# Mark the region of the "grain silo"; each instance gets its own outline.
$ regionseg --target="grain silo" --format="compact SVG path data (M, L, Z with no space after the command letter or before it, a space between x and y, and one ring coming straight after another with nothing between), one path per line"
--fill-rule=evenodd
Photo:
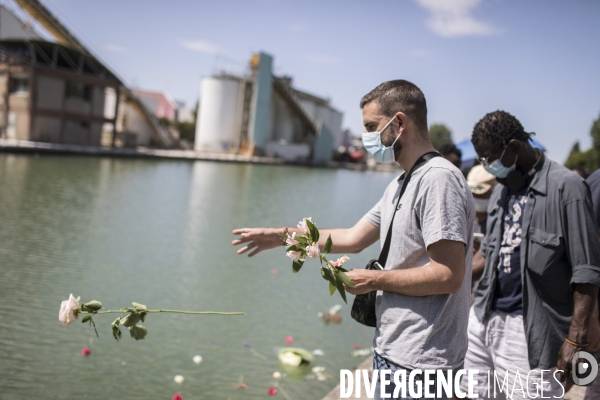
M195 149L202 151L228 151L239 148L245 83L242 79L230 76L223 76L219 77L207 77L202 80L200 98L199 113L202 117L197 125Z
M336 137L341 134L342 113L331 107L329 101L293 88L291 77L275 77L272 72L272 57L264 52L253 56L251 62L251 75L244 77L224 74L202 79L195 145L196 151L226 152L282 158L289 161L310 161L325 162L330 160L337 143Z

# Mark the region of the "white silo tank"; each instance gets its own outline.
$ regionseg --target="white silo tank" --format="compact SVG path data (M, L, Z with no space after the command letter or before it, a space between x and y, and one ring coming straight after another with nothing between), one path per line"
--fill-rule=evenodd
M209 77L203 79L201 83L199 114L199 121L196 128L195 149L201 151L227 151L230 147L239 145L242 108L240 104L243 99L243 92L244 86L242 81L225 77Z

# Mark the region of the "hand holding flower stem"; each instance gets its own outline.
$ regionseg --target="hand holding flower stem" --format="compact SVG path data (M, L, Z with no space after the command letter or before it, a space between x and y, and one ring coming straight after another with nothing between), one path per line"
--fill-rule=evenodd
M97 337L98 333L93 319L93 315L113 313L123 314L112 323L112 331L114 338L118 341L122 336L119 325L125 326L129 329L131 337L137 340L144 339L147 334L147 329L137 322L144 322L148 313L159 313L163 312L187 314L235 315L244 315L245 313L239 312L190 311L158 309L149 311L145 305L133 302L133 307L126 307L119 310L108 310L102 309L102 304L95 300L79 305L80 296L76 298L71 294L69 299L61 303L61 307L59 313L59 321L65 325L69 325L77 320L80 314L91 314L82 318L82 323L89 322L94 328Z
M327 259L320 251L318 243L319 239L319 231L309 217L299 222L298 227L303 233L297 237L295 231L293 234L281 235L282 240L286 242L286 255L292 259L293 263L293 272L297 273L302 267L306 257L314 258L318 258L321 264L321 276L329 282L330 295L333 295L337 289L343 300L347 303L346 295L344 285L350 287L354 287L354 285L344 272L349 272L341 266L350 259L345 255L337 260L332 262ZM330 253L333 247L331 236L330 234L323 249L324 254Z

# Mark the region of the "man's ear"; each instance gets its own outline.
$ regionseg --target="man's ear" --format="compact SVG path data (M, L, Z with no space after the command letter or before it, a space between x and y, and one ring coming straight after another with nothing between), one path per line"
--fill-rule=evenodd
M508 144L508 146L513 154L518 154L520 151L522 144L519 140L515 139L511 139Z
M398 130L399 132L400 128L405 128L407 124L407 119L406 115L402 112L397 112L395 115L396 120L398 121Z

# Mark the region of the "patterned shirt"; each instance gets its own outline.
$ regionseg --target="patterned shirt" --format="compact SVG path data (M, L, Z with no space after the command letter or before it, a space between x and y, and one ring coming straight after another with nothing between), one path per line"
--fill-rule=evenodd
M507 208L504 216L502 241L499 253L499 261L497 266L496 285L492 309L510 313L522 311L522 296L521 265L520 260L521 250L522 228L523 216L527 202L527 187L517 191L509 190Z

